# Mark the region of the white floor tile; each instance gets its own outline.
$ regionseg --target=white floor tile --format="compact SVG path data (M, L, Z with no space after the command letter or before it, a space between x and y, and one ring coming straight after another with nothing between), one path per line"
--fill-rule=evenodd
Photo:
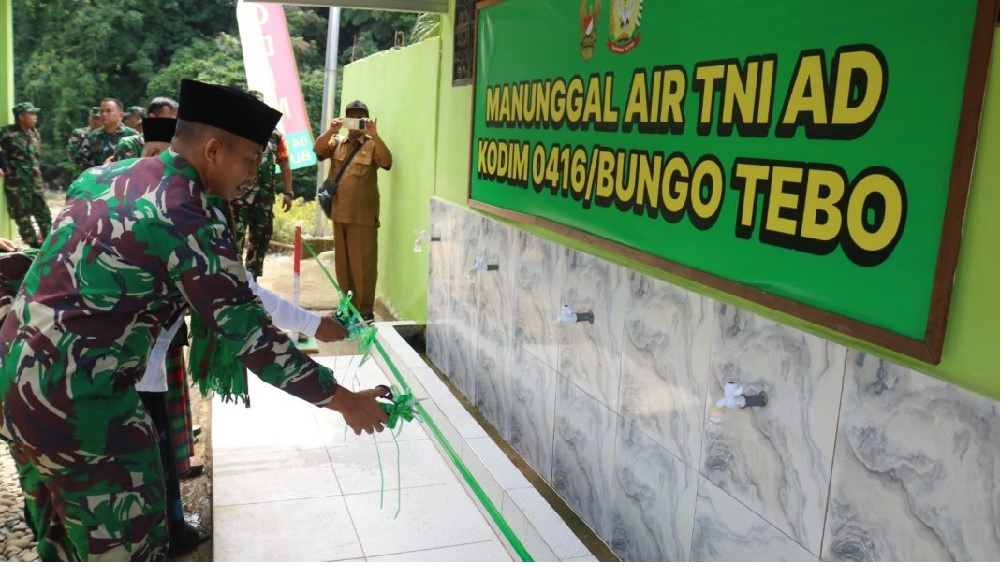
M323 442L314 415L319 409L272 386L262 382L252 375L249 379L251 408L224 402L217 396L213 401L213 455L240 452L260 452L264 453L301 449L322 448Z
M427 428L416 422L405 423L396 440L389 432L358 436L347 429L339 413L314 407L252 377L248 377L252 408L213 400L214 489L214 559L221 561L286 561L395 562L467 561L508 562L514 559L465 487ZM478 440L469 455L488 465L504 464L485 433L452 395L442 399L434 394L429 407L455 440L454 450L462 451L465 438ZM337 379L352 390L396 383L372 361L360 367L358 356L318 357L317 361L334 370ZM445 387L437 379L429 385L439 394ZM384 476L383 503L381 508L380 470ZM506 484L519 484L503 474ZM513 514L525 524L523 514ZM398 468L401 485L399 501Z
M509 513L510 508L516 508L519 512L513 512L524 515L528 520L529 529L538 534L559 560L566 560L570 558L588 555L589 551L578 538L569 530L564 522L551 506L533 487L511 490L507 492L508 499L504 512Z
M458 484L457 478L444 461L430 440L402 441L396 446L392 443L379 443L379 461L376 447L373 443L327 449L332 464L341 489L344 495L380 491L381 469L384 480L385 500L392 495L395 500L399 477L401 487L407 488L440 484Z
M513 560L499 542L495 541L482 542L408 553L370 557L366 560L370 562L474 562L478 563L487 562L512 562Z
M218 506L214 508L214 561L326 561L359 557L363 554L343 497L338 496L230 506Z
M401 510L396 520L397 504L394 499L385 497L384 508L379 507L379 493L368 493L345 496L345 500L357 531L364 552L367 557L420 551L486 541L494 539L493 533L478 511L474 504L457 484L403 489L401 497Z
M323 449L311 449L297 452L251 453L223 454L215 458L213 465L213 500L215 506L222 506L326 496L339 496L341 492L327 451Z

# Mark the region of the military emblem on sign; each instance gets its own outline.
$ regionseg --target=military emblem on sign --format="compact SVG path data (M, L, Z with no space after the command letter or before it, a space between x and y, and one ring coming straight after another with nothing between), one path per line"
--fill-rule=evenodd
M597 32L601 8L601 0L596 0L591 5L585 0L581 0L579 15L580 37L580 53L583 59L587 60L591 59L595 51Z
M635 48L640 41L640 23L643 0L611 0L610 17L610 37L607 45L612 52L619 54L623 54Z

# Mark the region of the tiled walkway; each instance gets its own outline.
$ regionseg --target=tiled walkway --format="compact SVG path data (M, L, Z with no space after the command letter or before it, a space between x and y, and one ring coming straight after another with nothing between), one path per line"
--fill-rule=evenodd
M213 401L214 561L513 561L498 537L421 425L407 422L398 438L400 457L390 432L356 437L336 412L315 408L252 377L249 384L252 408ZM357 383L347 367L359 357L317 357L318 362L334 368L337 377L355 390L390 382L372 361L354 373ZM400 461L400 510L398 514L398 457ZM384 477L383 506L381 502L381 462Z

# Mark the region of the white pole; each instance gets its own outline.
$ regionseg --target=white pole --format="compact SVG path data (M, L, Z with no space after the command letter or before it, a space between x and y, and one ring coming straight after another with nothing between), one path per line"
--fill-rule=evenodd
M325 64L321 123L317 132L323 132L327 130L335 112L334 102L336 87L338 47L340 23L340 8L332 7L329 11L329 17ZM321 237L325 236L330 221L324 217L323 211L318 203L315 208L314 237ZM330 160L319 162L317 182L318 187L326 179L330 166Z

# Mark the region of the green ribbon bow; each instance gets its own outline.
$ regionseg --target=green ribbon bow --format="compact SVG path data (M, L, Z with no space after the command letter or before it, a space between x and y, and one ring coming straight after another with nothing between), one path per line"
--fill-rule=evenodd
M392 430L396 427L399 421L404 422L409 422L417 419L421 423L421 418L415 414L415 406L417 402L414 398L412 392L408 392L394 396L391 403L382 402L379 404L388 415L388 420L386 427Z

